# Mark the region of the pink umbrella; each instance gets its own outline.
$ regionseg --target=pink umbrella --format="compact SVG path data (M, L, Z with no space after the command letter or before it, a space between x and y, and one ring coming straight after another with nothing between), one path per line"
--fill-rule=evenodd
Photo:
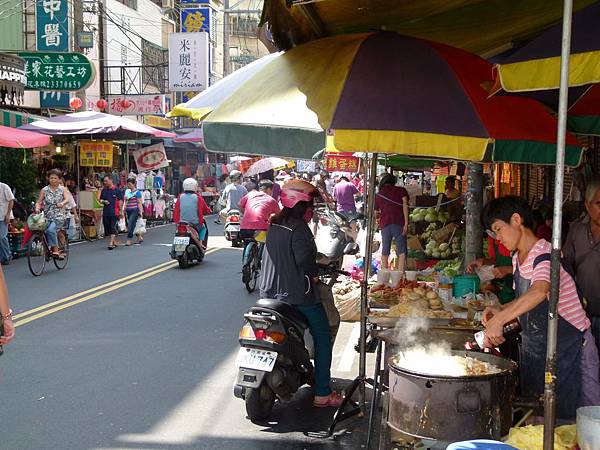
M0 147L21 148L41 147L49 145L50 141L50 137L46 135L10 127L0 126Z
M244 175L250 177L268 171L272 169L276 169L280 168L287 167L289 163L287 160L281 158L275 157L268 157L260 160L252 164Z
M91 111L86 111L53 117L45 120L36 121L19 128L54 136L63 135L81 138L110 139L131 139L153 137L176 137L174 133L159 130L125 117Z

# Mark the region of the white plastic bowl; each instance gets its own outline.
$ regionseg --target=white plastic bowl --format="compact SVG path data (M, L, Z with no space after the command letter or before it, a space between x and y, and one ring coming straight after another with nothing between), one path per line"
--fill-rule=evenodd
M578 444L581 450L596 450L600 449L600 406L585 406L577 409L576 427L577 429Z

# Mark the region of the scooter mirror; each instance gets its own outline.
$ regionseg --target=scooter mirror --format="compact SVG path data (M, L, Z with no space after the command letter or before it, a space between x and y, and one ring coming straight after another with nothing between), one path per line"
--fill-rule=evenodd
M359 247L357 243L353 242L347 244L344 250L344 254L349 255L354 255L358 253L359 249Z

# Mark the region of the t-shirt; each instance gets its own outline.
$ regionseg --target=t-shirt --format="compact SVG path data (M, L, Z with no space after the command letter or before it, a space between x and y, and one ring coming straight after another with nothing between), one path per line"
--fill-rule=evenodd
M241 224L241 229L267 230L269 224L268 220L271 214L277 214L280 210L278 202L271 196L261 191L252 191L243 197L240 201L240 207L244 209L244 212Z
M354 199L354 195L359 194L357 189L352 183L342 180L335 185L333 195L337 202L337 212L356 212L356 207Z
M4 221L8 211L8 205L11 200L14 200L14 196L9 186L4 183L0 183L0 221Z
M590 327L590 322L581 304L575 283L571 276L561 266L560 271L560 283L558 307L558 311L560 316L582 332ZM533 269L533 262L539 255L551 253L552 245L544 239L539 239L529 252L525 260L522 264L518 264L518 251L513 256L513 274L519 267L520 275L531 281L532 284L537 281L545 281L550 283L550 261L541 261Z
M239 209L239 203L242 197L247 194L247 190L243 186L234 184L236 183L231 183L225 188L224 192L224 196L226 200L226 210L235 209Z
M132 191L128 188L125 192L124 199L126 203L125 209L128 210L133 210L138 209L138 199L142 199L142 193L138 190Z
M104 205L103 210L103 216L113 217L119 215L118 201L123 200L123 196L121 190L115 187L111 189L107 188L103 188L100 195L100 200L105 200L109 201L109 205Z
M381 211L380 228L382 229L391 224L402 226L404 226L403 199L406 198L408 203L408 193L406 189L402 187L390 185L386 185L381 188L379 192L375 197L375 208Z

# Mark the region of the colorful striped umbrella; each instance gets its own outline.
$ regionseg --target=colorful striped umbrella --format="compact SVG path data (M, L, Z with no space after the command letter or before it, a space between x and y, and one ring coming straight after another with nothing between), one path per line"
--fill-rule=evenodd
M533 40L518 50L498 60L497 68L497 76L494 90L502 89L508 92L515 92L538 91L552 89L558 90L560 78L560 59L562 36L562 22L550 28ZM600 82L600 1L597 1L573 15L571 46L571 54L569 62L569 86L583 86Z
M555 164L556 121L538 101L510 96L496 96L488 99L489 93L484 87L492 84L492 65L471 53L441 44L387 32L377 32L323 38L297 47L271 60L226 98L203 122L205 146L215 151L309 158L326 146L326 134L332 135L335 147L342 151L361 152L398 153L415 156L476 161L485 160ZM582 150L573 136L568 136L567 164L578 165Z

